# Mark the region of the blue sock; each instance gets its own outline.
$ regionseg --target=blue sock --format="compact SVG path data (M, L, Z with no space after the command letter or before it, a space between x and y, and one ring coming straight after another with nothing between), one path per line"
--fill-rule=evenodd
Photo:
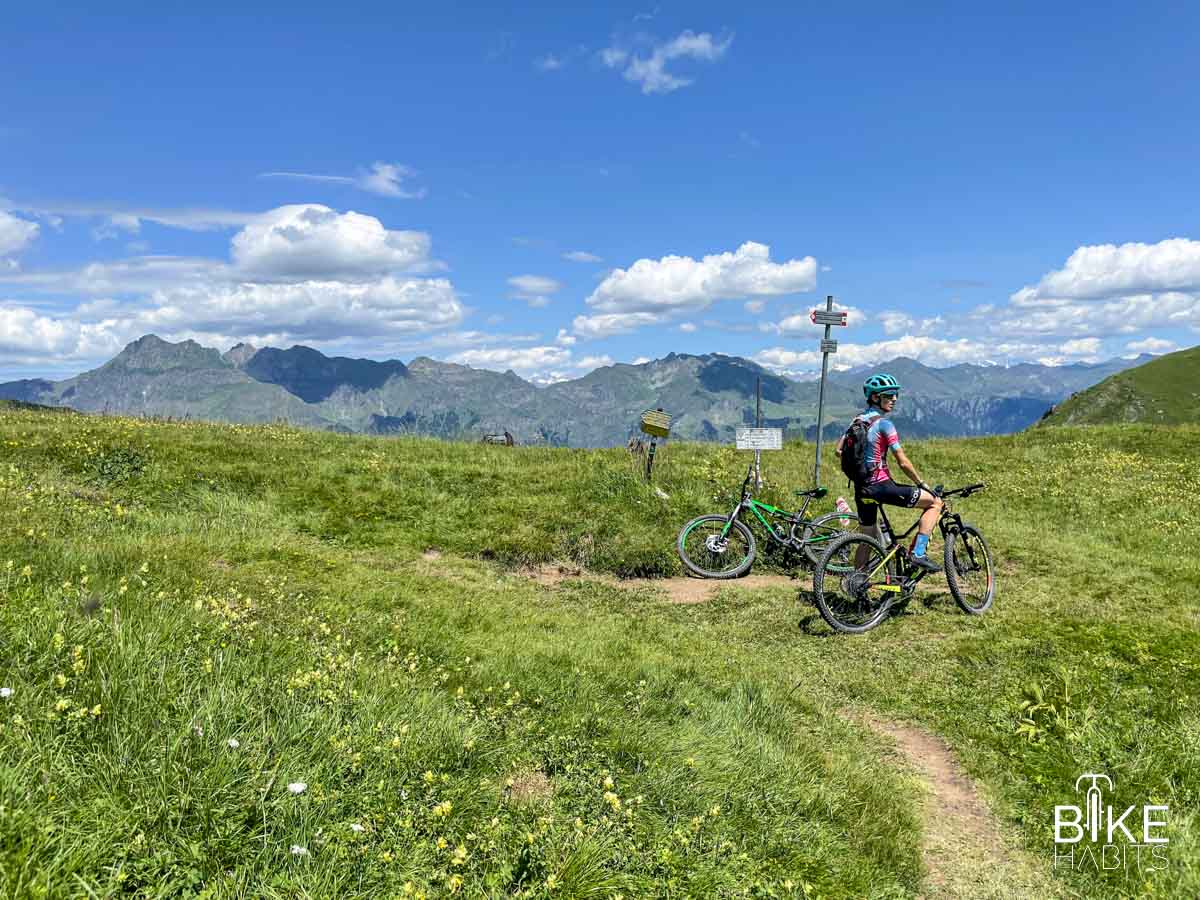
M918 534L916 538L913 550L913 556L925 556L929 540L929 535Z

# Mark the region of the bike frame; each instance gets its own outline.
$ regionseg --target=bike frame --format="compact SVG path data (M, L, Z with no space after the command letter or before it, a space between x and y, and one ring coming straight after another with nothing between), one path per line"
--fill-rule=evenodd
M790 532L776 531L776 526L767 518L786 518L793 527L805 522L805 514L814 497L806 496L798 513L794 513L754 499L749 488L750 475L744 482L740 501L730 514L721 535L726 538L731 529L733 521L737 519L743 510L749 509L776 542L787 546L792 538Z
M914 577L907 551L902 543L919 525L919 518L899 536L895 535L885 511L885 505L868 500L879 505L879 515L882 520L882 531L888 536L887 552L883 559L868 575L868 579L874 579L887 565L892 558L896 557L900 564L898 573L904 582L898 585L883 584L875 587L886 592L902 593L913 587L929 573L923 569L919 570ZM944 505L937 524L944 541L948 534L961 532L964 526L960 515L952 511L947 498L968 491L967 487L940 494Z

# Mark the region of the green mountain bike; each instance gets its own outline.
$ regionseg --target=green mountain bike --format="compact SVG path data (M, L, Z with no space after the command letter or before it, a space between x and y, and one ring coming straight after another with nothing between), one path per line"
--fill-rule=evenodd
M833 512L811 520L805 517L810 502L828 495L825 487L795 493L804 499L800 511L793 513L754 499L750 486L754 473L751 467L742 486L740 500L729 515L713 514L697 517L684 525L677 538L677 551L685 567L696 576L714 579L736 578L748 572L755 558L757 546L753 532L741 519L743 511L750 511L766 530L772 541L790 549L802 552L815 567L825 556L825 550L834 539L858 526L858 517L850 512ZM830 558L831 571L837 571L839 565L850 571L854 567L848 557Z
M918 526L919 520L896 538L881 504L879 518L882 541L861 533L843 535L827 544L824 557L816 567L813 579L813 595L820 614L831 627L840 632L859 634L870 630L880 623L893 607L902 608L911 598L917 585L929 572L912 564L908 547L903 544ZM944 569L950 591L959 607L968 614L979 615L991 607L995 594L995 580L992 557L980 531L951 510L949 498L956 496L965 498L985 488L984 483L947 491L939 485L933 492L945 501L938 523L944 542Z

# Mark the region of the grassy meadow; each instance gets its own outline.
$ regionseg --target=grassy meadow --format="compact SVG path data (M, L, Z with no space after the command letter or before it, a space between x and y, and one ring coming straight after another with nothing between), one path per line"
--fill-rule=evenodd
M154 422L6 408L0 411L0 687L0 897L915 897L922 889L920 787L858 713L914 723L946 739L1018 847L1050 873L1054 803L1076 803L1075 778L1088 771L1113 777L1112 805L1170 804L1166 870L1058 872L1051 883L1064 897L1200 896L1200 514L1191 500L1200 427L1043 428L1010 437L905 443L928 482L988 481L989 490L956 506L988 537L1000 573L996 606L982 618L962 615L943 586L864 637L833 635L805 598L808 579L756 592L731 583L708 604L671 605L651 585L579 578L547 588L521 570L557 560L618 577L680 575L673 538L685 519L730 506L750 455L711 445L666 443L656 462L656 492L639 480L625 451L515 448L335 435L280 427ZM812 446L763 454L768 497L791 506L790 489L810 486ZM977 896L1023 896L980 871ZM800 562L769 553L754 569L786 571ZM825 483L843 485L830 460Z

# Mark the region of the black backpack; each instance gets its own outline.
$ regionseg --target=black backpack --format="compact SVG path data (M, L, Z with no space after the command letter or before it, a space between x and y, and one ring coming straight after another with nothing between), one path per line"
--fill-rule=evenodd
M866 464L867 434L871 423L857 416L844 433L840 461L842 471L853 484L861 485L866 483L871 473Z

